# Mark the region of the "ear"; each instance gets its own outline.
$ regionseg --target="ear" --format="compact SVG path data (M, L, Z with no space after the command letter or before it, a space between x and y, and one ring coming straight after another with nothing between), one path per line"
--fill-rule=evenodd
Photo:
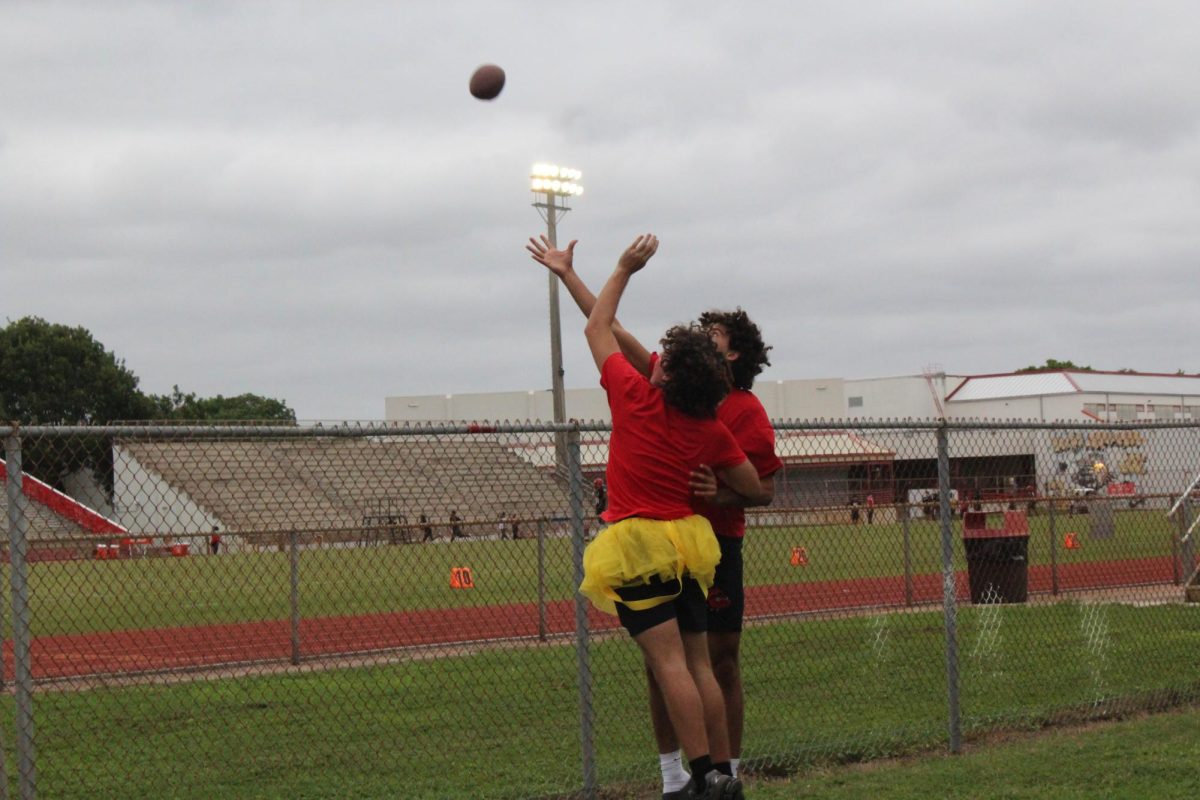
M727 361L736 361L740 356L739 352L730 350L726 352L725 357Z

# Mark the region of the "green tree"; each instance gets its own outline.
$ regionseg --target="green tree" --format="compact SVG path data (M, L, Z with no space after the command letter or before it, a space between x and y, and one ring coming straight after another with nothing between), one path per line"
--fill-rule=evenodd
M137 376L83 328L49 323L39 317L24 317L0 330L0 420L47 425L106 422L147 418L152 412L151 404L139 390Z
M155 410L154 418L187 421L270 421L294 424L296 420L295 413L284 401L249 393L227 398L221 395L210 398L199 398L193 393L184 394L176 384L170 395L153 395L149 398Z
M1031 365L1016 371L1020 373L1027 372L1054 371L1068 370L1085 371L1092 371L1092 367L1088 366L1077 366L1070 360L1062 361L1055 359L1049 357L1044 365L1039 366Z

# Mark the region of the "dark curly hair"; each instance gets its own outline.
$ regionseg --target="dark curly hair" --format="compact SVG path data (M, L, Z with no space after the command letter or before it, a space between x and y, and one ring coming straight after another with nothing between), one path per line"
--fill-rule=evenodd
M735 387L745 390L751 390L755 379L770 362L767 353L772 348L764 343L760 329L749 317L745 311L739 307L733 311L709 310L700 315L699 324L706 330L716 324L722 325L729 334L729 349L737 353L739 357L729 363Z
M663 386L664 399L667 404L689 416L700 418L714 418L718 406L728 393L729 389L724 360L704 328L692 324L674 326L665 333L660 342L662 349L662 367L667 379Z

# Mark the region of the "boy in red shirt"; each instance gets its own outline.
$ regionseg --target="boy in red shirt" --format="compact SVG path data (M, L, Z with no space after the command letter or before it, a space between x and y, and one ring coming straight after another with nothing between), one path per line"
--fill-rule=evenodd
M744 703L739 659L744 607L744 591L741 546L745 528L744 506L770 504L774 493L774 473L783 465L775 451L774 430L759 399L750 391L758 374L769 364L768 351L757 326L741 308L734 311L709 311L701 315L700 323L709 333L728 366L727 378L733 387L718 409L718 419L727 426L757 471L761 483L758 498L751 500L718 484L710 469L697 470L692 484L695 496L709 499L700 505L700 512L710 520L723 553L707 601L707 645L726 708L733 771L736 778L743 729ZM679 743L652 675L650 685L651 710L663 781L664 800L685 797L682 788L687 779L679 754ZM591 312L596 299L573 269L573 240L565 250L553 249L544 235L540 242L531 238L527 248L535 259L559 277L585 316ZM652 373L658 356L647 351L639 341L614 320L613 329L622 351L645 376Z
M631 276L644 267L659 245L655 236L643 235L627 249L591 309L585 333L612 410L613 422L607 478L609 504L603 516L610 524L585 549L582 591L599 609L615 613L642 650L648 673L659 688L668 716L690 761L692 775L685 798L742 798L741 782L732 778L724 701L709 662L705 634L707 615L704 598L720 558L720 549L708 520L692 512L689 473L707 464L731 489L756 498L761 489L757 474L725 427L716 418L716 410L729 388L722 379L724 363L707 333L695 326L675 326L662 339L663 357L654 364L649 381L622 352L613 329L619 300Z

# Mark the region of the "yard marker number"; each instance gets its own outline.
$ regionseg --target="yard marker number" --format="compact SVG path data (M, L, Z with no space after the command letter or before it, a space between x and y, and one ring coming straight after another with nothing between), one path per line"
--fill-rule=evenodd
M473 589L474 585L472 572L470 567L452 567L450 577L450 587L454 589Z

